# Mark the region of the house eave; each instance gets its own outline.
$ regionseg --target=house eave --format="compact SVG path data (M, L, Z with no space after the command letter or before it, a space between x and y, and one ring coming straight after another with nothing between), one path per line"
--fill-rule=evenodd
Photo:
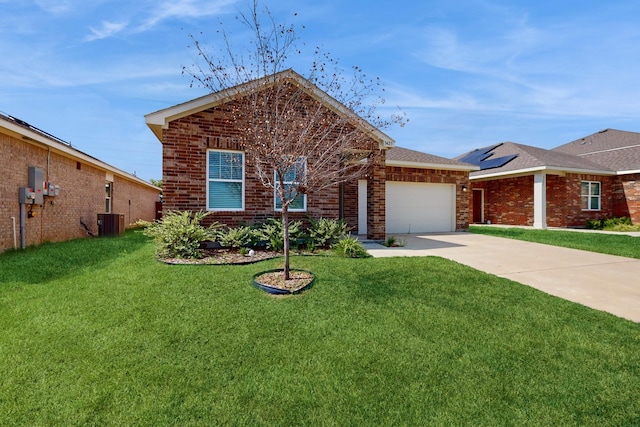
M155 189L161 192L161 189L138 177L108 164L76 149L70 146L49 138L44 135L9 121L3 120L0 123L0 132L5 133L15 138L36 146L44 146L52 151L64 156L96 167L104 171Z
M450 170L455 171L472 171L479 170L479 166L469 165L441 164L435 163L427 163L406 161L388 160L386 162L386 166L403 167L422 169Z
M640 173L640 169L636 169L638 170L633 170L617 171L616 174L619 175L637 174Z
M539 166L535 167L506 171L470 176L470 181L475 181L491 179L496 179L508 177L515 177L529 175L539 172L543 172L550 175L563 175L567 173L588 174L611 176L616 175L616 172L608 170L585 169L577 168L561 168L550 166Z

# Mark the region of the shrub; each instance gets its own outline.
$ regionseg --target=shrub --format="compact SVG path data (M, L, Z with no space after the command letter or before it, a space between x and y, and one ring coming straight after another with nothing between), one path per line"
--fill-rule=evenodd
M208 212L172 211L165 214L161 220L149 224L145 229L144 234L154 238L158 255L169 258L200 258L201 256L199 249L200 243L206 240L215 240L216 236L216 229L220 227L217 222L206 228L201 225L202 220L208 216Z
M396 237L392 236L388 236L384 242L383 243L384 246L389 247L402 247L406 246L406 241L407 240L403 239L398 240Z
M348 236L339 241L335 246L336 252L341 256L351 258L366 258L370 256L362 244L358 239L354 237Z
M282 221L275 218L270 218L264 222L258 230L256 230L256 236L261 240L266 241L267 248L278 252L284 248L284 233ZM289 224L289 235L291 247L297 247L299 243L304 237L304 233L301 227L303 222L299 221L291 221Z
M585 225L586 229L602 230L621 231L625 229L632 228L632 223L630 217L615 217L609 218L605 217L603 218L588 220Z
M241 248L251 247L255 245L257 239L256 230L248 226L237 226L239 227L225 229L218 232L218 240L222 246L234 248L236 249Z
M350 229L344 220L338 220L322 218L316 221L310 218L311 227L307 230L311 243L308 242L308 246L310 245L315 248L331 248L348 235Z

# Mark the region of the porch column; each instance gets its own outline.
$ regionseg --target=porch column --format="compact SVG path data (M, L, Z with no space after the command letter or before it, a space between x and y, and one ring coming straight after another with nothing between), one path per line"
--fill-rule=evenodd
M385 167L386 157L386 150L380 149L374 151L371 168L368 178L367 187L367 238L374 240L384 240L386 237L386 225L385 221L386 209L386 195L385 191L386 175Z
M543 172L534 173L534 220L533 227L537 229L547 229L546 206L546 174Z

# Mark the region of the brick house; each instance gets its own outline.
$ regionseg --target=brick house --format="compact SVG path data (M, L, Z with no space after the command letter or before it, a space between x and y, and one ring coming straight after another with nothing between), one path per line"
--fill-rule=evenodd
M369 136L360 149L371 153L373 160L367 176L357 182L351 182L329 188L320 194L307 193L299 209L290 212L291 219L324 218L344 219L360 234L365 234L372 239L384 239L386 233L463 230L468 228L468 198L465 191L469 185L469 171L477 168L469 164L396 147L393 139L369 124L353 112L292 70L286 70L268 78L276 85L287 83L302 88L309 104L325 108L337 117L347 118ZM265 188L258 179L255 167L246 160L237 137L238 130L226 112L229 105L266 80L263 78L249 83L198 98L145 116L147 124L163 145L163 210L205 210L213 212L207 219L233 226L241 223L254 224L278 215L277 202L272 191ZM217 178L208 172L217 165L222 155L239 166L232 174L237 186L234 199L228 201L229 208L216 206L223 198L216 193Z
M98 215L106 213L123 215L125 227L141 219L152 221L155 217L155 202L159 200L160 189L143 180L105 163L74 148L69 144L20 120L10 116L0 115L0 251L22 246L21 229L24 229L24 245L36 245L46 242L55 242L99 234ZM22 206L21 201L21 189L28 188L31 177L37 177L33 194L38 196L33 203L23 204L26 212L24 224L20 224Z
M588 219L617 216L629 216L634 224L640 223L640 134L609 129L594 134L549 150L508 142L478 149L455 158L478 165L481 169L471 173L470 216L472 223L487 223L532 226L536 228L557 227L582 227Z

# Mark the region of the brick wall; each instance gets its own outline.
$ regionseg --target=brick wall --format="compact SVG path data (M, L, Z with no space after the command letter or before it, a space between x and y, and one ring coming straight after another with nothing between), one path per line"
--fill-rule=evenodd
M385 186L386 180L386 150L374 150L373 163L370 173L367 178L367 238L375 240L384 240L386 237L386 190Z
M625 216L630 217L634 224L640 224L640 174L618 175L613 181L613 215L618 217Z
M454 184L456 189L456 231L463 231L468 230L470 214L470 200L469 196L470 190L469 175L469 171L459 171L428 169L422 169L402 167L394 167L388 166L386 169L386 181L393 181L424 183ZM464 192L463 185L468 190Z
M97 235L97 214L105 211L105 171L88 164L72 159L53 150L49 153L46 147L30 143L0 132L0 224L0 251L13 248L13 232L11 216L15 218L17 243L20 247L20 205L18 199L19 188L28 186L28 166L40 167L44 174L44 179L60 187L59 195L55 197L46 197L43 205L27 205L27 210L32 209L36 216L26 219L26 245L36 245L46 242L54 242L88 236L81 224L82 220L92 232ZM132 199L131 214L124 219L128 223L139 219L154 220L154 203L158 198L158 191L116 176L114 180L114 189L113 212L129 214L128 199Z
M546 175L547 219L547 226L552 227L577 227L584 226L587 220L614 215L614 204L615 194L613 182L614 178L606 176L583 174L572 174L568 173L564 176L552 175ZM474 189L484 189L484 219L494 224L533 226L534 217L533 175L528 176L482 181L474 181L471 186ZM597 181L601 183L601 211L582 211L581 206L581 181Z
M213 108L171 122L168 129L163 131L163 211L179 210L206 211L206 190L207 186L206 165L208 149L218 149L243 151L237 136L237 131L226 118L223 109ZM238 212L212 212L206 219L206 224L216 221L232 226L260 223L270 217L279 216L279 212L274 209L274 191L266 188L259 179L255 167L245 155L245 210ZM290 212L291 219L300 219L306 221L308 217L317 218L323 217L336 219L340 218L340 185L335 185L317 194L311 191L307 195L307 212Z

